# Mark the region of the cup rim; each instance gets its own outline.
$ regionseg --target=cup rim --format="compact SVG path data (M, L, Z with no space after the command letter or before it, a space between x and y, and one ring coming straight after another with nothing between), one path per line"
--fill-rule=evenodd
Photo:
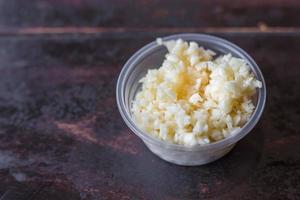
M206 34L192 33L185 33L181 34L178 34L162 37L162 40L165 41L177 39L182 38L180 39L191 41L197 41L195 42L204 41L213 44L221 45L232 52L234 52L241 57L246 60L252 71L258 80L262 82L262 88L258 88L258 93L257 104L254 111L251 116L249 120L235 134L221 140L212 143L204 144L197 144L193 146L186 146L165 141L159 139L148 133L147 133L139 128L131 117L129 108L126 108L125 100L124 99L125 83L127 79L130 75L130 70L133 69L136 64L144 58L147 57L147 53L157 50L160 46L154 41L146 45L133 54L125 64L122 69L119 75L116 88L116 99L119 111L123 119L129 128L139 137L144 141L151 144L163 146L164 148L168 148L173 149L184 151L190 151L205 150L220 148L234 144L245 136L252 130L259 120L263 112L265 106L266 98L266 86L264 78L260 69L256 63L249 54L239 47L233 43L219 37L214 36Z

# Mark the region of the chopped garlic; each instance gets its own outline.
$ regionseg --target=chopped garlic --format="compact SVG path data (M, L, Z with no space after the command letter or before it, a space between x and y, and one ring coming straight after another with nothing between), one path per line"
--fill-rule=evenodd
M262 83L256 79L245 60L236 58L229 54L224 55L214 59L215 54L213 51L199 47L196 42L187 42L180 39L165 42L158 37L157 44L167 46L168 52L162 65L159 69L148 70L146 76L141 79L142 89L138 93L135 98L132 105L133 118L140 128L152 135L166 141L187 146L192 146L198 144L206 144L226 138L237 133L250 117L255 108L251 99L255 93L257 88L262 88Z
M203 101L203 100L199 94L197 93L193 94L189 99L189 102L194 105L195 105Z

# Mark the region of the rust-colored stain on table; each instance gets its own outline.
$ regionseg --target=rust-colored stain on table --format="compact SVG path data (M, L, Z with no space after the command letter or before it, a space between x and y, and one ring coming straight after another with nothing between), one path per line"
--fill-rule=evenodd
M204 1L189 1L182 9L178 9L179 1L163 1L95 1L69 0L59 1L53 0L33 1L29 3L13 0L0 3L0 200L45 199L49 200L132 199L170 199L300 199L300 105L300 69L300 32L298 32L300 7L298 2L289 0L285 7L279 0L274 3L255 1L245 4L237 0L235 6L220 0L217 5ZM115 98L115 88L118 75L124 63L134 52L157 37L185 30L196 30L208 32L232 41L247 51L258 63L266 79L268 94L266 108L262 118L254 130L236 145L232 152L216 162L198 167L186 167L170 164L153 155L137 137L127 128L118 111ZM262 30L257 25L258 21L268 25ZM267 26L281 26L277 29ZM191 20L186 23L183 17ZM274 34L272 30L281 30Z

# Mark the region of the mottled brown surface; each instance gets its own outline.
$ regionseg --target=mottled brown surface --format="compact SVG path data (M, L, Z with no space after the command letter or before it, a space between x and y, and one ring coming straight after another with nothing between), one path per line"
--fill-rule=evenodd
M300 4L299 0L252 0L250 1L240 0L150 0L29 0L0 0L0 27L11 27L68 26L93 26L116 27L208 27L245 27L256 26L260 23L264 23L270 26L300 26Z
M240 0L186 1L140 1L54 0L8 1L0 0L0 200L93 200L128 199L138 200L227 199L300 199L300 78L300 42L299 21L300 3L296 0L260 0L244 1ZM262 118L254 130L247 136L225 157L213 163L198 167L185 167L173 165L163 161L151 153L145 146L126 126L118 112L115 99L115 88L118 75L124 63L134 52L157 37L177 32L193 32L210 32L236 43L252 55L261 68L267 83L268 97L265 111Z
M72 35L29 37L6 37L0 38L1 77L0 82L0 192L4 199L196 199L200 197L211 199L255 199L259 198L272 199L297 199L300 195L300 167L299 102L300 98L299 67L300 35L243 34L239 35L224 34L220 36L235 42L248 51L257 61L265 76L268 88L268 99L265 113L255 130L239 143L229 155L211 164L199 167L181 167L164 162L149 152L139 139L126 127L118 112L115 101L115 86L118 74L123 64L132 53L156 37L141 33L133 36L129 34L113 36L93 35L88 37Z

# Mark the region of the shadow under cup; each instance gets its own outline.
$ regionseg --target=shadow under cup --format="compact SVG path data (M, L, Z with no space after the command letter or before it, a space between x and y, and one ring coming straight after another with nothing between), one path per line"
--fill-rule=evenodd
M128 126L137 136L141 138L148 148L155 154L165 160L175 164L191 166L194 165L202 165L213 161L223 156L231 150L237 141L238 141L251 131L260 118L264 108L266 97L266 88L263 76L259 68L252 58L245 52L234 44L220 38L213 36L201 34L179 34L161 38L165 41L170 40L175 40L180 38L186 41L194 41L206 49L210 49L216 52L216 56L230 53L235 57L241 58L247 61L252 71L258 80L262 82L262 88L257 89L257 94L254 99L256 106L255 110L250 119L241 129L239 132L234 135L219 141L213 143L188 147L159 140L150 134L144 132L140 129L138 127L132 119L131 104L136 94L139 90L141 86L140 79L145 76L149 69L159 68L161 66L167 52L167 48L154 42L150 43L135 53L127 62L124 66L119 76L116 92L118 107L122 117Z

